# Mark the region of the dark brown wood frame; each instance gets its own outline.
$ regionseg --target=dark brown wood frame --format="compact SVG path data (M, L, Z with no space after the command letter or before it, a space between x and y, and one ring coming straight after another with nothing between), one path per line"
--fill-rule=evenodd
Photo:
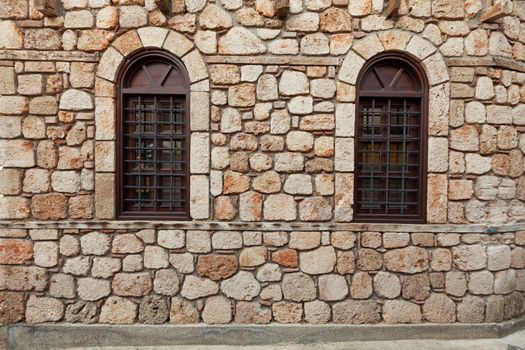
M428 80L425 73L418 60L405 53L399 52L389 52L379 54L369 60L365 64L358 75L356 87L355 120L354 163L354 207L357 202L358 189L357 184L359 172L358 161L358 144L360 133L359 123L360 119L360 97L372 97L393 98L398 97L417 98L421 99L420 155L419 156L420 167L419 176L419 194L418 198L419 202L419 213L416 215L394 215L360 214L354 211L354 222L405 223L426 223L427 197L427 174L428 114L428 109L429 99L428 95L429 87ZM419 79L422 86L422 93L417 93L365 92L361 91L361 83L363 78L368 71L377 64L386 61L391 61L400 63L409 66Z
M190 139L191 135L190 128L190 82L188 73L183 63L175 56L165 51L157 49L142 49L129 57L119 71L117 78L117 92L116 115L117 136L116 141L116 218L122 220L135 220L139 219L156 220L175 220L182 221L191 219L189 201L190 203ZM184 196L185 200L184 209L184 213L172 213L168 214L164 212L123 212L123 172L124 168L123 163L123 104L125 95L133 93L159 95L176 95L185 97L185 118L186 122L185 135L185 147L186 151L183 158L186 165L185 187ZM163 58L168 60L180 69L184 78L184 89L163 89L159 90L151 89L146 90L140 89L127 89L123 87L126 79L133 71L137 65L152 61L159 58Z

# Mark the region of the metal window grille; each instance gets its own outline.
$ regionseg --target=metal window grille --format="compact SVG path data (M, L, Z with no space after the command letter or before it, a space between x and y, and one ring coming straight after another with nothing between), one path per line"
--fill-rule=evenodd
M397 222L424 222L426 203L426 106L428 88L421 68L410 59L399 53L389 53L375 58L366 64L358 80L358 94L356 120L355 165L355 183L354 196L356 221Z
M138 96L126 96L123 140L124 158L123 211L140 212L175 212L184 210L185 206L186 174L187 165L184 159L185 145L185 135L184 100L173 96Z
M122 219L152 218L157 219L189 219L189 213L189 98L189 80L182 64L177 59L162 51L149 50L140 54L126 63L120 76L119 96L119 130L117 139L118 147L117 190L117 216Z
M387 99L375 98L368 98L360 101L360 117L357 166L357 210L359 214L378 215L397 215L416 214L419 205L420 141L420 113L418 101L414 99L392 98Z

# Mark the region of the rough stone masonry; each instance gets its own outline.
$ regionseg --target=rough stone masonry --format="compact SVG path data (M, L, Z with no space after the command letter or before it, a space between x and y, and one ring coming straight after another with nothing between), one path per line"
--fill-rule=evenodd
M161 11L154 0L62 0L59 17L42 15L29 0L0 0L0 324L53 322L126 324L245 323L411 323L498 322L525 314L525 0L403 0L395 16L387 18L385 0L290 0L289 15L277 18L273 0L173 0L169 11ZM190 221L118 221L115 217L117 75L128 57L139 50L161 49L181 59L190 79L191 133ZM360 70L371 57L389 51L405 52L419 62L429 82L428 133L427 224L353 224L354 149L356 82ZM497 7L502 13L485 19Z

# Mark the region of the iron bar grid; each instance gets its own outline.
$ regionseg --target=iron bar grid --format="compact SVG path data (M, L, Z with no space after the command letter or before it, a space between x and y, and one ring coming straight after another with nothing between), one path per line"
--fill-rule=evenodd
M420 204L419 194L421 142L420 138L421 128L421 98L386 98L364 97L360 100L360 107L358 121L357 160L356 164L357 188L356 209L358 215L378 215L382 216L397 215L417 215Z
M171 95L124 95L123 140L123 155L122 160L124 169L123 174L123 212L143 212L183 213L187 204L185 196L187 189L186 139L185 98Z

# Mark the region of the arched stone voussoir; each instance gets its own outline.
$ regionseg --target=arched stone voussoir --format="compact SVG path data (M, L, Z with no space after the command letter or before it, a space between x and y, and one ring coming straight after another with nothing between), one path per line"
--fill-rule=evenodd
M360 71L367 60L378 54L389 51L398 51L407 53L416 59L422 66L426 73L430 86L435 86L443 83L449 81L448 69L444 59L439 50L433 43L417 34L397 29L393 29L375 33L371 33L364 37L355 41L351 49L347 54L342 63L339 72L338 78L340 81L355 85Z
M137 32L142 43L142 46L147 48L148 47L158 48L163 46L168 33L168 30L164 28L154 27L145 27L137 29Z
M385 50L377 34L371 34L358 41L352 48L354 51L366 60L371 58L377 54L385 51Z
M110 46L104 53L101 58L97 70L97 76L105 79L114 83L115 83L118 70L124 59L124 56L118 51L114 47Z
M165 28L151 27L145 27L135 30L131 30L118 37L103 54L99 62L97 72L97 76L109 81L115 83L117 78L117 73L125 58L139 50L146 48L152 48L163 49L171 53L182 60L187 69L191 84L192 83L208 78L208 71L204 59L198 50L193 50L195 46L190 40L183 35L174 31Z

